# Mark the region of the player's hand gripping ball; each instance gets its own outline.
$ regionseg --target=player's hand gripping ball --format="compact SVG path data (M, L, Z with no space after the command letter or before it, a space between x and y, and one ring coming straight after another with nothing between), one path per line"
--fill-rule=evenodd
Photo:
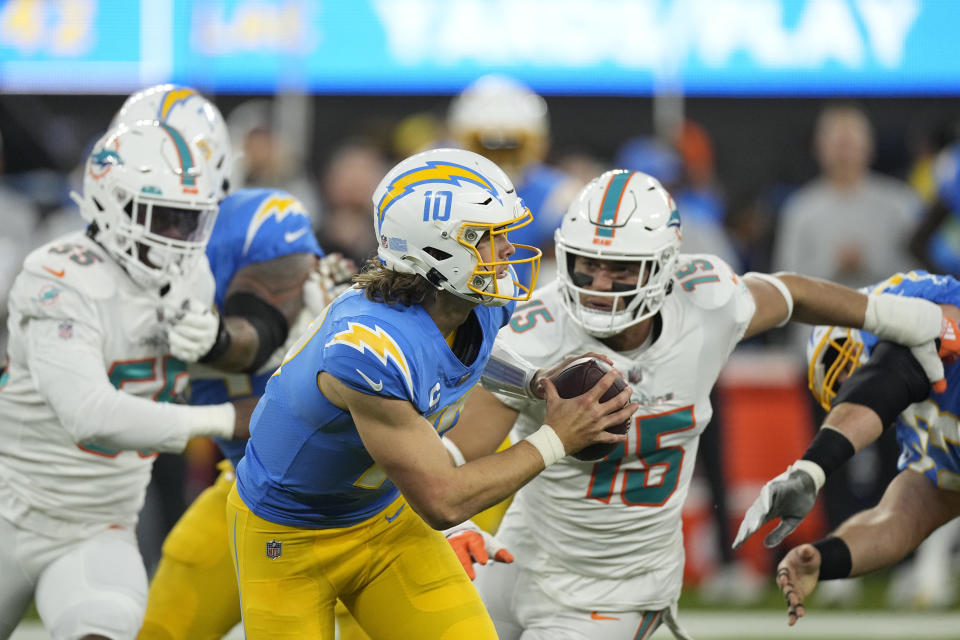
M596 384L611 368L606 362L590 357L586 357L575 360L562 370L551 378L557 390L559 396L563 398L571 398L579 396L593 388ZM617 447L619 443L598 443L586 447L578 452L571 454L576 458L582 461L589 461L601 459L609 454ZM604 402L611 399L623 390L628 384L619 376L601 397L599 401ZM611 433L621 434L626 433L631 421L627 420L620 424L614 425L605 429Z

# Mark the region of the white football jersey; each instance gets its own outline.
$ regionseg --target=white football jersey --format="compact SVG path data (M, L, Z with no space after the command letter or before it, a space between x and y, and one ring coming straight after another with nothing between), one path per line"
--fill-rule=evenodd
M171 400L184 390L187 380L185 363L170 355L165 330L161 323L163 298L159 291L139 288L104 249L80 231L60 238L30 253L9 297L9 363L0 383L0 514L23 527L52 532L63 522L133 526L143 502L155 452L114 450L83 435L97 430L77 425L96 425L106 410L90 389L105 385L154 402L142 403L148 410L176 409L162 403ZM205 258L166 295L189 296L212 306L214 282ZM143 429L143 414L124 415L122 429ZM77 409L66 416L65 406Z
M590 351L606 354L629 381L641 409L633 416L626 443L602 460L588 463L569 456L548 468L518 492L500 530L509 537L526 536L516 540L518 549L533 547L534 553L517 553L516 561L535 570L544 590L568 606L584 609L659 609L675 603L680 593L684 561L681 512L689 487L700 435L713 415L709 395L726 360L746 330L755 310L754 299L740 278L720 259L711 255L681 255L677 276L660 312L662 323L659 335L648 347L616 353L585 332L562 308L557 282L550 283L530 302L518 304L510 323L497 336L538 368L554 365L566 357ZM507 404L521 411L512 434L514 441L534 433L545 421L545 403L500 397Z

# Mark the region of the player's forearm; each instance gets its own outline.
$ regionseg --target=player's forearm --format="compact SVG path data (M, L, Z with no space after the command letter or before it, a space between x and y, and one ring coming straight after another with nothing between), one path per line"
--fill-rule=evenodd
M832 282L791 273L779 273L775 275L787 286L793 299L793 308L792 321L813 324L859 327L863 326L867 303L867 296L860 292Z
M544 461L537 449L528 442L522 441L502 452L483 457L451 470L448 476L441 481L436 478L424 478L422 482L400 487L410 503L431 527L442 530L460 523L513 494L544 469Z
M182 451L189 437L212 435L231 438L235 427L235 412L232 405L214 405L210 407L193 407L160 402L126 393L115 388L108 379L96 346L76 340L66 345L51 344L40 335L29 337L29 348L31 373L39 391L53 409L62 425L78 444L92 443L118 450Z
M230 403L202 406L191 406L156 402L109 388L88 394L73 416L58 410L61 421L79 444L95 444L117 450L141 450L178 453L183 451L188 440L193 437L212 436L226 438L232 437L236 418L235 407Z

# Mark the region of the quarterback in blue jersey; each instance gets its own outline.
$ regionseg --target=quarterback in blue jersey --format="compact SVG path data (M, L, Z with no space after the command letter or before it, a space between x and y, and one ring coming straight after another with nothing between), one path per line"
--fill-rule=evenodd
M780 543L810 511L827 476L894 423L901 453L898 463L900 472L890 484L878 505L854 515L824 539L792 548L777 568L777 582L787 600L790 626L805 614L804 600L821 580L846 578L890 567L911 552L937 528L960 515L960 447L957 436L960 425L960 365L956 362L960 347L956 322L960 320L960 283L952 277L917 271L897 274L870 288L872 293L885 293L926 299L941 306L944 320L939 353L945 362L945 386L934 385L932 393L926 375L911 350L882 341L867 332L833 327L815 327L808 348L810 389L829 414L803 457L763 488L761 495L747 512L734 545L739 545L768 521L780 517L782 522L764 541L770 548Z
M489 160L467 151L437 148L403 160L384 177L374 195L374 226L379 242L378 255L355 280L355 288L341 295L311 324L268 383L251 421L251 436L228 500L228 531L237 571L245 633L254 638L333 638L335 602L339 597L371 638L496 638L493 625L458 559L438 529L453 526L510 494L554 461L593 442L621 442L621 437L603 431L636 411L627 389L603 404L598 399L617 376L613 371L581 397L562 401L548 379L541 384L547 400L547 426L505 451L458 466L438 436L461 420L483 428L483 419L461 416L461 407L487 364L499 329L509 321L515 301L528 299L535 281L518 282L512 267L525 260L536 275L540 252L532 247L513 247L507 234L531 219L507 176Z

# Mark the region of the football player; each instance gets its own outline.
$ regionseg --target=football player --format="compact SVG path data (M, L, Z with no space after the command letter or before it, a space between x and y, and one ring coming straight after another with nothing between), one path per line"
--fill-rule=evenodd
M203 405L232 402L242 406L258 399L285 351L285 341L296 337L327 301L325 296L328 279L320 281L316 260L323 255L314 236L308 211L290 194L276 189L241 189L228 196L233 160L225 123L217 107L190 87L159 85L133 94L124 103L113 121L124 123L155 121L175 126L207 153L222 202L206 251L216 283L214 299L220 317L216 342L203 362L190 366L190 404ZM224 456L217 481L194 501L164 541L162 556L150 585L146 614L138 639L195 640L220 639L240 621L239 597L226 534L226 496L233 483L235 465L243 455L245 441L216 439ZM332 255L323 266L338 265ZM309 300L312 290L317 300Z
M540 250L512 244L507 235L532 218L506 175L489 160L465 150L437 149L406 158L387 173L374 193L374 221L379 253L355 279L355 286L338 297L311 325L270 380L251 421L251 436L228 499L228 529L238 577L245 632L256 638L333 638L335 601L340 598L371 638L496 638L493 625L452 549L440 532L505 497L568 451L596 442L618 442L623 438L603 431L634 412L628 389L603 404L597 401L617 376L610 371L590 393L562 401L551 383L545 383L547 425L505 451L456 468L438 436L459 421L462 405L488 362L496 333L507 322L516 300L528 300L537 272ZM533 278L520 282L512 266L530 262ZM484 429L482 416L472 427Z
M633 400L640 410L633 416L626 440L601 461L587 462L568 457L544 471L518 492L495 538L516 557L513 564L495 563L479 570L476 584L502 639L576 637L604 639L646 639L665 621L680 639L687 636L675 619L684 566L681 512L689 487L700 434L711 418L710 391L730 353L740 340L792 320L808 322L831 317L830 323L867 327L899 342L921 345L933 379L943 377L933 342L940 332L942 314L936 304L888 295L868 296L841 286L792 274L736 274L717 256L681 254L681 221L672 198L655 179L644 173L617 170L602 174L579 193L556 233L558 277L530 300L519 304L499 338L534 367L545 367L574 352L593 351L607 356L633 387ZM477 389L464 408L462 424L477 414L485 417L485 430L471 430L460 424L446 436L466 461L491 449L513 425L515 437L525 438L544 422L544 403L530 394L525 385L502 384L488 375L484 382L496 395Z
M543 98L515 79L491 73L481 77L467 87L451 101L447 121L450 132L460 146L486 157L503 169L510 178L534 217L533 222L513 234L515 241L541 248L551 265L553 256L553 235L563 213L577 192L579 185L564 173L545 164L549 146L549 121L547 105ZM529 266L518 265L517 272L521 279L529 278Z
M180 452L193 436L232 437L245 419L229 402L194 408L171 403L186 385L186 362L205 357L215 341L217 320L212 310L214 284L204 252L217 211L217 192L200 148L168 124L142 123L112 129L95 144L86 162L82 196L73 194L89 227L34 250L27 258L11 292L9 364L0 377L0 537L0 638L7 638L32 600L52 638L132 639L141 625L148 584L134 534L156 451Z
M819 326L813 331L808 346L810 389L829 414L804 455L779 476L768 482L743 519L734 545L740 544L767 522L781 517L780 525L763 540L768 547L778 546L811 510L827 476L860 450L875 440L894 423L902 452L898 461L899 474L891 482L878 505L851 517L825 539L792 548L777 568L777 581L788 602L788 623L792 625L805 614L804 602L820 580L840 579L890 567L912 551L940 526L960 515L960 449L956 443L960 411L960 365L955 363L959 347L956 322L960 320L960 283L952 277L917 271L897 274L871 288L872 295L885 294L923 298L942 306L947 329L941 337L941 354L947 357L946 378L949 388L929 390L923 370L910 350L884 341L874 333Z

